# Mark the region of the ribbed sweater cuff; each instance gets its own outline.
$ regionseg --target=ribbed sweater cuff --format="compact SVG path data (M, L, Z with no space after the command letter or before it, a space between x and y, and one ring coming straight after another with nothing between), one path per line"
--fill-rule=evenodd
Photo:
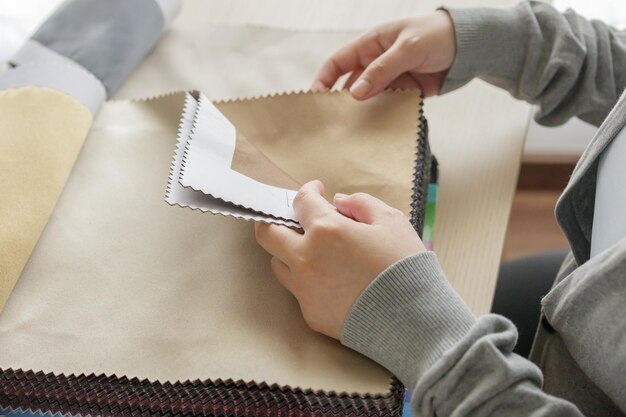
M433 252L423 252L400 260L381 273L363 292L352 308L344 325L341 342L345 345L365 355L384 366L393 373L409 388L413 389L420 375L439 359L444 352L452 347L464 336L475 321L475 317L463 301L447 282L436 256Z
M525 57L525 48L524 36L527 32L529 22L527 18L529 5L523 3L515 7L507 9L483 8L451 9L440 8L448 12L454 24L456 40L456 55L442 88L442 94L459 87L475 77L486 77L493 76L509 78L515 78Z

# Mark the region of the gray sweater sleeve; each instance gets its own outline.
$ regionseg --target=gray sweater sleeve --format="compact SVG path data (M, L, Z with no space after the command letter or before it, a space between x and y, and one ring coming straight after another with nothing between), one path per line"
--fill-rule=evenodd
M488 315L476 319L447 281L433 252L424 252L403 259L391 266L377 277L361 295L353 307L344 325L341 342L377 361L394 373L413 393L411 404L415 416L425 416L582 416L573 404L546 394L541 390L542 374L533 363L511 352L518 338L514 325L502 316Z
M511 352L518 338L515 326L503 317L490 314L476 319L446 280L434 253L425 252L402 259L379 275L359 297L345 322L342 334L342 343L366 355L389 369L413 392L412 405L415 415L458 416L581 416L580 411L573 404L542 392L542 374L535 364ZM455 25L458 51L444 86L444 92L456 88L477 77L508 90L515 97L539 104L538 122L551 125L559 124L574 116L599 125L616 102L626 83L626 35L598 22L589 22L572 12L560 13L545 3L524 2L509 10L483 9L448 10Z
M497 9L481 8L448 10L455 27L457 43L457 55L443 87L443 92L450 91L477 77L508 91L515 97L539 105L536 121L546 125L558 125L575 116L598 126L615 104L626 85L626 32L616 30L599 21L588 21L570 10L562 14L548 4L540 2L523 2L510 9Z

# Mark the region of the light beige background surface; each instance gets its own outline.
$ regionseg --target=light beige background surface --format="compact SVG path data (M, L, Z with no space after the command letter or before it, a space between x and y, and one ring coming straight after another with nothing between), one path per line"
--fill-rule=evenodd
M247 0L207 0L204 5L194 0L186 7L193 8L198 19L202 19L213 24L253 25L296 30L362 30L383 22L434 10L439 6L458 7L476 6L497 7L505 7L516 2L509 0L395 0L391 1L377 0L267 0L255 1L253 5Z
M385 20L431 10L441 3L433 1L345 1L323 0L318 2L269 0L251 2L239 0L186 0L182 13L157 47L138 68L118 94L118 98L139 97L183 89L199 89L212 99L246 97L308 88L319 66L334 50L360 34L354 27L365 28ZM435 249L451 282L476 314L487 313L490 308L518 171L525 134L531 111L527 104L515 101L506 93L477 80L458 91L445 96L426 100L425 113L429 120L431 146L441 165L440 189L435 228ZM502 7L514 4L514 0L457 0L445 3L452 5L482 4ZM243 27L243 23L260 27ZM285 30L279 28L297 28L301 30Z

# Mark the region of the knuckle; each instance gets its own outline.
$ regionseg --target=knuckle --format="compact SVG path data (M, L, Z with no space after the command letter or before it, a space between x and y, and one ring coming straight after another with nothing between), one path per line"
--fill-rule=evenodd
M290 261L290 265L292 269L302 273L311 269L311 261L305 256L299 253L294 253L293 257Z
M384 78L388 72L389 71L387 62L383 59L382 59L375 61L370 65L369 72L371 76L378 78Z
M334 75L340 75L342 71L341 68L341 63L338 56L337 55L333 55L326 63L326 65Z
M367 43L377 42L379 38L380 34L380 30L377 28L375 28L362 35L361 40Z
M301 189L296 195L294 198L293 203L294 207L295 206L301 205L304 200L306 200L307 197L309 193L309 191Z
M417 47L417 46L420 42L421 38L421 36L417 35L410 35L398 40L398 47L402 50L411 50Z
M397 209L391 209L388 215L389 220L395 224L400 224L404 222L408 222L407 218L403 212Z
M317 180L312 180L301 187L294 198L293 202L294 206L301 204L312 196L317 192L321 191L323 194L323 185L321 181Z
M323 190L323 184L319 179L315 179L311 181L310 181L309 185L313 188L320 190Z
M332 238L338 234L341 229L338 224L330 219L322 217L314 221L309 229L309 232L312 239L321 240L326 240Z
M404 217L404 213L398 209L391 207L386 207L384 213L388 218L393 219L403 219Z

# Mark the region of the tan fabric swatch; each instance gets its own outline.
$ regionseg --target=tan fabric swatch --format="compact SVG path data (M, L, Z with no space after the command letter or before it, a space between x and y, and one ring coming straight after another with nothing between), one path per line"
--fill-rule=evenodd
M41 87L22 87L0 91L0 182L2 189L0 196L0 307L1 311L50 216L82 145L92 121L92 116L87 108L68 94Z
M416 91L385 93L375 100L360 102L353 100L347 92L334 92L323 94L303 94L279 95L242 101L230 101L215 104L247 139L273 162L301 184L313 179L321 179L326 186L326 193L329 198L338 192L349 194L360 191L368 192L409 215L414 166L416 138L419 130L420 106L420 93Z
M271 275L268 255L255 243L253 223L171 206L163 201L183 100L183 93L141 102L108 102L101 109L53 215L0 318L0 368L38 369L60 373L106 373L164 381L229 378L334 391L380 394L389 392L390 374L374 362L307 328L295 300ZM420 96L415 92L384 95L365 106L340 94L296 95L219 104L237 124L263 110L264 116L248 122L242 132L300 183L318 177L328 182L330 191L367 190L403 207L409 203ZM380 160L397 158L383 165Z
M252 144L237 130L235 150L231 166L232 169L241 173L260 182L278 187L296 190L300 187L300 184L294 180L286 173L277 166Z

